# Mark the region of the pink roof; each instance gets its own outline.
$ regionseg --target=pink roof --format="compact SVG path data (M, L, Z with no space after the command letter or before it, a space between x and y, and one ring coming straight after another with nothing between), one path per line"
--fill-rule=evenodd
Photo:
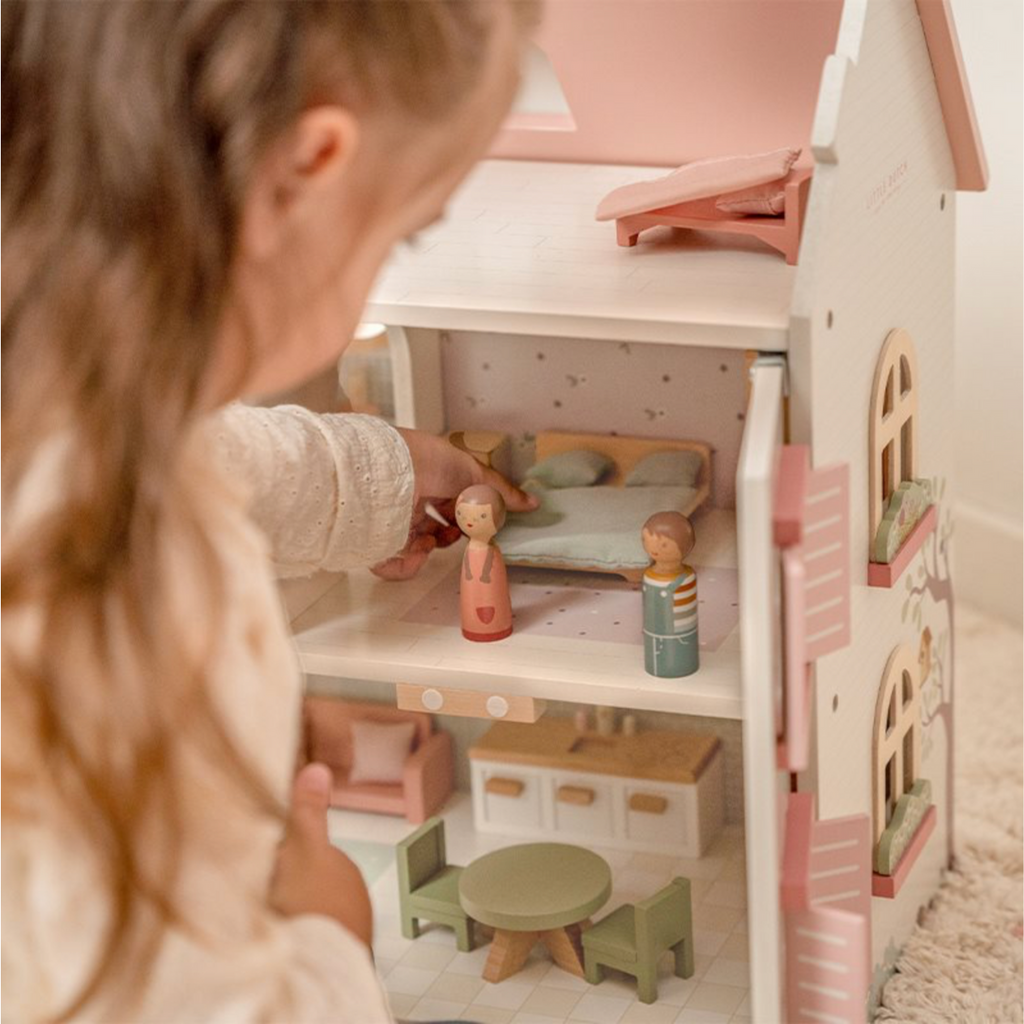
M958 190L984 191L988 182L988 167L977 124L969 86L956 32L950 0L916 0L935 76L940 102L953 155Z
M672 166L703 158L760 152L791 146L810 152L809 141L824 60L834 51L843 0L796 3L791 0L672 0L548 0L537 43L552 62L572 115L522 115L512 118L497 140L491 155L517 159ZM917 0L954 156L958 189L984 189L987 173L948 0Z

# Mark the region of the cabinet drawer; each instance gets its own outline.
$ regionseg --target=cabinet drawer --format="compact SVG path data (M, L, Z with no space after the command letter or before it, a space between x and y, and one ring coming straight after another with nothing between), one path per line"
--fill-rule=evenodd
M506 828L517 830L527 828L540 828L542 824L542 802L540 780L537 776L516 771L514 766L495 765L481 768L473 780L479 788L478 802L483 818L483 824L499 829Z
M579 836L594 840L610 838L614 832L614 790L612 784L601 776L555 774L552 781L554 826L557 833Z
M678 849L683 856L697 856L689 850L694 843L692 817L696 808L696 794L695 787L671 789L632 783L625 787L625 818L627 838L633 843Z

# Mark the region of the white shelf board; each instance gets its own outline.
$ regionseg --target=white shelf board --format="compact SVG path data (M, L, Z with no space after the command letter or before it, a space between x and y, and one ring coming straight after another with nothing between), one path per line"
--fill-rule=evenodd
M420 235L413 249L401 248L385 269L363 318L397 326L782 351L787 348L788 324L795 268L758 240L737 236L658 228L642 234L636 248L616 245L614 223L596 223L593 214L599 200L615 186L665 173L659 168L490 160L479 165L452 199L445 220Z
M692 676L676 680L655 678L644 671L642 644L534 635L523 631L497 643L475 643L462 638L458 622L441 627L403 621L402 616L449 573L453 572L462 554L462 544L432 554L426 566L414 580L387 583L362 570L340 575L319 599L299 613L292 623L303 671L312 674L391 683L404 682L648 710L737 719L741 717L739 629L733 629L716 651L701 651L701 669ZM695 521L699 540L692 559L697 565L736 566L734 512L710 509Z

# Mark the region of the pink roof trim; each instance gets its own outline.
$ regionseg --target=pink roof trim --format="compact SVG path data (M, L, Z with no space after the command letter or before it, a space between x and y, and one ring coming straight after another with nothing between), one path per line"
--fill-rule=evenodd
M954 162L958 190L985 191L988 181L988 167L978 128L969 86L955 27L950 0L916 0L917 9L923 27Z

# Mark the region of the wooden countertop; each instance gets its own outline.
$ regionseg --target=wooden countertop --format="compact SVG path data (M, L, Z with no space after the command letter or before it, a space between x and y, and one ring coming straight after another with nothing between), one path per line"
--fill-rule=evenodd
M720 744L715 735L665 731L639 731L635 736L625 736L620 733L605 737L593 732L577 733L572 719L543 718L534 724L496 722L469 751L469 758L509 764L518 764L649 780L692 784L698 779Z

